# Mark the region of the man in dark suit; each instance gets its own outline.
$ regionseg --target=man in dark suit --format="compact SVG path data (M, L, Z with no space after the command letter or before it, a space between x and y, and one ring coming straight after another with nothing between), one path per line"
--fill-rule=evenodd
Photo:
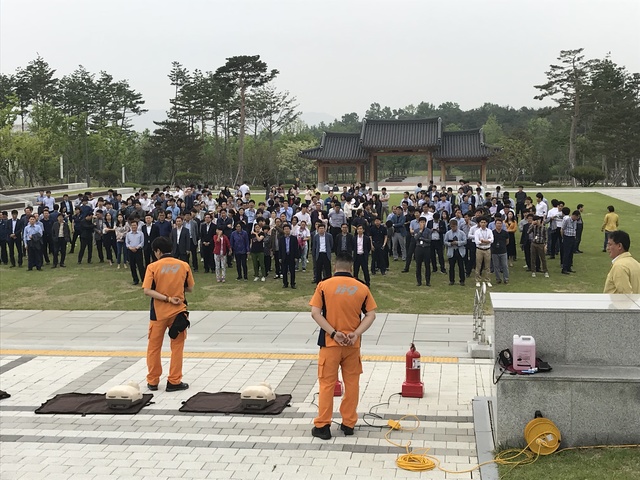
M340 233L337 233L334 237L334 252L337 255L346 253L352 256L354 249L354 239L353 235L349 232L349 228L347 223L342 223Z
M190 244L191 241L189 231L183 224L183 219L181 215L175 218L175 228L171 231L172 249L172 256L188 263L189 258Z
M289 288L288 275L290 273L291 281L291 288L296 289L295 270L296 259L299 257L299 249L297 237L291 235L291 227L288 223L283 225L284 235L279 242L279 247L280 259L282 263L282 268L281 268L283 283L283 288Z
M195 210L193 211L186 211L184 215L184 227L189 230L190 238L191 240L189 246L191 257L193 272L198 272L198 265L199 267L197 251L200 237L199 224L197 220L195 220Z
M144 255L145 267L149 265L155 258L153 254L151 246L154 240L160 236L159 227L153 223L153 218L150 212L145 215L145 223L141 226L141 230L144 236L144 245L143 249Z
M213 240L216 230L216 226L212 221L212 217L210 213L206 213L204 217L204 221L200 226L201 254L204 264L204 273L215 272L215 266L213 262Z
M11 217L7 222L8 236L8 246L10 263L12 268L16 266L14 248L17 249L18 259L18 266L22 267L23 260L22 239L22 233L24 226L24 224L22 220L18 218L18 210L12 210Z
M313 239L312 255L315 260L314 271L314 283L318 283L323 280L331 277L331 253L333 250L333 237L329 234L325 232L326 228L323 222L319 222L316 226L316 233Z
M73 203L69 198L67 194L64 194L61 203L60 201L59 212L65 216L69 216L73 215L74 211L74 208Z
M353 240L354 246L353 250L354 268L354 276L357 280L360 268L362 268L364 277L365 285L370 286L370 276L368 262L372 244L369 236L364 234L364 225L358 225L356 235Z

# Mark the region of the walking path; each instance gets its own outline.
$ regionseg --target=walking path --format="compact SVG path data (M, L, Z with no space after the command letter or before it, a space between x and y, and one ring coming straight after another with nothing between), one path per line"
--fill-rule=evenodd
M466 341L471 339L472 317L381 314L363 339L364 373L361 379L360 417L371 410L383 418L366 418L375 428L360 422L354 437L343 437L332 427L333 438L327 442L310 437L317 383L316 345L317 329L309 313L247 312L192 312L183 379L192 386L187 392L154 392L154 403L135 416L86 416L36 415L32 411L55 394L69 392L101 392L132 379L145 385L146 312L13 311L0 309L0 388L13 396L0 402L0 479L45 479L182 478L363 480L417 477L415 473L396 468L395 458L405 452L384 440L386 420L409 414L418 415L421 425L412 432L394 432L390 437L397 442L412 441L412 448L428 447L449 469L466 469L477 463L471 404L473 397L492 395L492 361L467 358ZM178 412L181 402L200 391L237 391L266 380L280 393L292 393L292 406L275 417L188 414ZM398 396L404 376L404 354L413 339L423 355L422 377L425 384L425 397L420 400ZM479 478L478 473L457 475L434 471L421 474L421 478ZM401 425L411 428L416 424L407 418ZM333 410L338 411L339 397Z

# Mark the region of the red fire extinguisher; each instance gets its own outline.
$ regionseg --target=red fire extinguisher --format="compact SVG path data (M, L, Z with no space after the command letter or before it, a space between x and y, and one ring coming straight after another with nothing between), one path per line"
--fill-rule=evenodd
M406 378L402 386L402 396L405 397L422 398L424 395L424 385L421 381L421 376L420 361L421 355L416 349L414 344L412 343L409 350L406 354Z

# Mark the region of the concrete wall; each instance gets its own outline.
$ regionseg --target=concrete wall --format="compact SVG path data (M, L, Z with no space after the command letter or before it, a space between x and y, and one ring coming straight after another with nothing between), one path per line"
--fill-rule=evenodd
M556 423L563 437L562 446L629 443L640 443L640 295L558 294L519 294L491 293L495 318L495 351L511 347L513 334L532 335L536 341L537 356L550 363L553 368L553 372L524 376L504 375L496 387L496 436L498 444L518 444L522 442L524 427L533 417L536 409Z

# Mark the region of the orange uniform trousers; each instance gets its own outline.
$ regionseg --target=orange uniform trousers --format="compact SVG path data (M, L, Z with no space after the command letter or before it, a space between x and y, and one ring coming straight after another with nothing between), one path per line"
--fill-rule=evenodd
M333 412L334 389L338 376L338 368L342 368L342 376L344 383L344 394L341 401L340 410L343 425L353 428L358 420L357 409L359 398L359 378L362 373L362 365L359 347L350 347L334 346L320 348L318 363L319 395L318 400L319 410L318 415L314 420L314 425L319 428L331 424Z
M147 357L147 364L148 368L147 383L151 385L158 385L162 372L161 353L164 336L166 331L173 323L175 317L168 319L164 319L153 320L149 322ZM182 380L182 372L184 345L186 338L186 330L179 333L176 339L172 339L170 344L171 352L170 364L168 380L171 384L179 384Z

